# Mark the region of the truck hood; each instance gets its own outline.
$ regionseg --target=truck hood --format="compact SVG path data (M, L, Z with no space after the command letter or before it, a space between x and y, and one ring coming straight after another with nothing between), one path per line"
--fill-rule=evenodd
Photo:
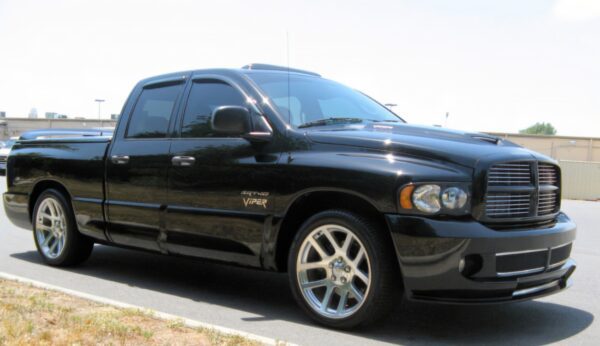
M388 123L366 123L337 126L330 126L310 129L305 134L311 141L319 143L343 145L390 151L399 154L453 163L470 168L474 168L479 160L487 156L496 156L509 159L536 158L536 154L513 143L494 136L480 133L471 133L434 127L416 125Z

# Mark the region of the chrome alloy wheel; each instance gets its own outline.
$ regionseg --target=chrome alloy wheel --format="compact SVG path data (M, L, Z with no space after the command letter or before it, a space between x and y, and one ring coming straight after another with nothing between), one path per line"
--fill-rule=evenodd
M371 284L371 268L369 257L363 244L353 232L342 226L334 224L330 224L317 227L306 237L301 245L296 261L296 273L299 286L305 300L313 310L323 317L338 319L350 316L360 309L368 295Z
M61 255L65 244L67 229L67 224L64 210L59 202L55 199L50 197L43 200L40 205L35 216L35 232L38 244L40 249L46 257L54 259Z

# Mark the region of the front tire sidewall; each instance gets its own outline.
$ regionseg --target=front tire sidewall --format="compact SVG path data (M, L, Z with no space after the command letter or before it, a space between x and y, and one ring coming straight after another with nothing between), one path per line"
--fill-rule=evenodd
M375 301L379 295L382 279L381 275L382 271L381 269L382 261L386 260L380 256L382 250L378 250L370 234L375 230L369 230L367 225L352 218L352 214L336 211L329 211L320 213L312 217L304 223L296 236L292 246L288 260L288 270L290 285L295 299L306 313L312 318L319 323L329 327L346 329L358 326L364 326L370 323L370 318L375 318L377 314L372 314L376 308L377 303ZM306 237L315 229L326 224L336 224L344 227L350 230L363 244L371 265L371 286L363 304L355 313L347 317L338 319L325 317L314 311L306 301L304 295L301 290L297 276L296 268L297 258L301 249L301 245Z
M69 257L69 253L73 252L72 248L76 242L78 233L72 211L65 197L59 192L55 190L48 190L43 192L37 200L32 217L33 231L33 235L36 247L44 262L50 265L57 266L65 265ZM66 234L63 249L59 256L52 258L48 257L44 254L38 241L36 226L36 219L38 212L38 210L43 200L48 198L51 198L58 202L61 207L65 215L66 225Z

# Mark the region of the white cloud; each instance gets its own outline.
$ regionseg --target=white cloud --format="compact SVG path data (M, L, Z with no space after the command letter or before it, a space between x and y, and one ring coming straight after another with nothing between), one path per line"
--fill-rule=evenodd
M600 1L596 0L557 0L554 7L553 12L556 17L562 20L573 21L580 21L596 19L600 19Z

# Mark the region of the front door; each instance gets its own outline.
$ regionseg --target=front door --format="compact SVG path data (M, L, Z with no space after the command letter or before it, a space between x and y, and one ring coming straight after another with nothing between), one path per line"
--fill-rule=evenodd
M273 209L267 175L278 157L264 154L264 147L238 137L223 137L212 132L210 123L212 111L219 106L248 106L247 99L238 88L226 82L212 78L193 80L181 119L179 138L174 138L171 147L171 163L168 176L169 193L166 219L167 237L166 247L169 252L242 263L258 265L265 222Z
M115 134L111 150L108 155L107 170L107 211L109 223L108 235L111 240L118 244L155 250L160 250L158 242L161 231L161 212L167 203L167 171L171 162L169 154L171 142L169 128L174 119L179 98L183 95L184 81L180 78L172 83L151 84L143 87L127 120L126 129Z

